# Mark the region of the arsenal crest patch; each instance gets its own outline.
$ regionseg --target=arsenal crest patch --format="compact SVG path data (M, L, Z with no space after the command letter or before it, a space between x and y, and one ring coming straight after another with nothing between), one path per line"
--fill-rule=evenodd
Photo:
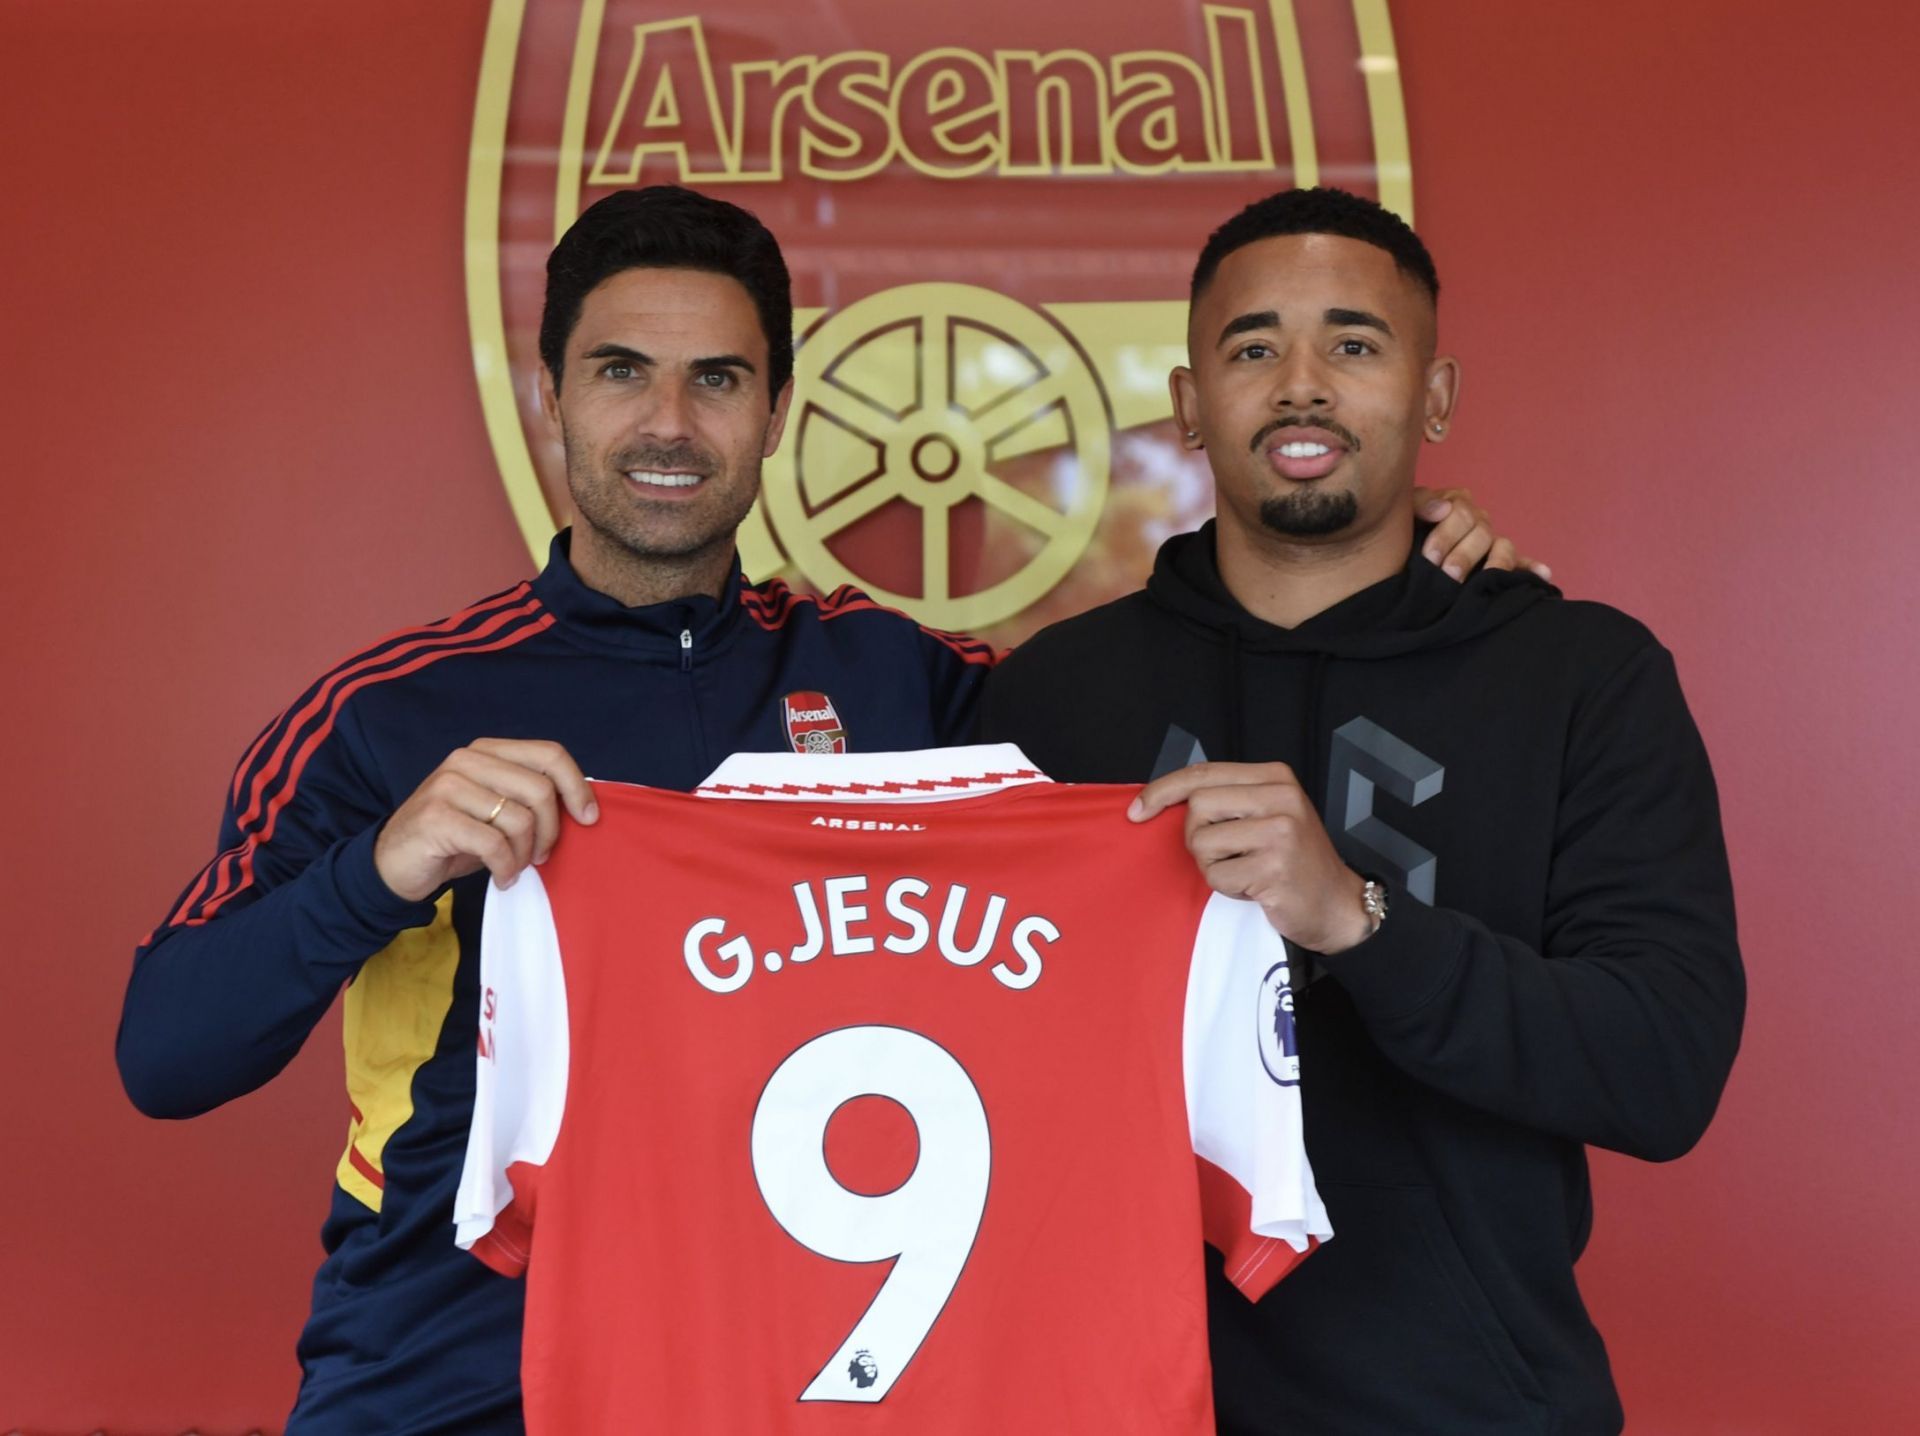
M796 691L785 696L783 703L786 730L794 752L801 754L843 754L848 751L846 729L831 700L823 691Z

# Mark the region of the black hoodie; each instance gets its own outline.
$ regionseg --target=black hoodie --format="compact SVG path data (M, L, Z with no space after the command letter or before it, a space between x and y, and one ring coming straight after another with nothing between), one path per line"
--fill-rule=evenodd
M1642 625L1603 605L1570 601L1529 576L1482 572L1460 586L1423 560L1288 631L1243 610L1219 579L1211 524L1162 547L1148 589L1041 632L998 668L983 699L982 737L1017 742L1052 777L1070 781L1139 781L1202 748L1209 759L1288 762L1312 795L1343 858L1390 887L1390 914L1377 935L1347 953L1317 958L1298 1007L1308 1148L1336 1235L1256 1307L1209 1270L1219 1429L1234 1433L1609 1433L1623 1422L1604 1349L1572 1274L1592 1224L1585 1143L1660 1161L1688 1151L1712 1116L1738 1045L1745 992L1713 778L1668 654Z

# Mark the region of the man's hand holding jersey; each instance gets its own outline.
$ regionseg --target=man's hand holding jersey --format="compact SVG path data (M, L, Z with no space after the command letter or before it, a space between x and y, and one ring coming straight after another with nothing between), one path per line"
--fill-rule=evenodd
M482 738L451 753L389 818L376 842L373 861L381 879L397 895L417 902L429 898L450 881L486 868L502 887L510 886L528 865L544 863L558 838L562 808L580 823L592 824L599 809L582 771L566 749L550 741Z
M1200 762L1170 773L1146 785L1129 807L1128 817L1141 822L1184 802L1186 843L1211 887L1224 895L1259 902L1275 929L1294 945L1332 955L1357 945L1371 935L1373 926L1363 902L1364 880L1339 857L1308 795L1285 763Z

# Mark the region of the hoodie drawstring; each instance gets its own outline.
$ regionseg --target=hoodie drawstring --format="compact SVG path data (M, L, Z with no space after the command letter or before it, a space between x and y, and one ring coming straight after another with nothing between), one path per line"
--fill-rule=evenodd
M1243 761L1248 750L1246 738L1246 723L1240 637L1237 627L1229 626L1227 632L1226 692L1225 697L1229 736L1227 752L1220 756L1227 761Z
M1323 762L1320 747L1323 731L1322 710L1326 672L1331 656L1322 650L1310 653L1301 716L1301 742L1298 750L1302 767L1296 775L1307 790L1310 799L1314 798L1316 785L1321 781Z
M1322 809L1322 822L1331 830L1336 818L1322 806L1331 806L1334 796L1328 789L1316 792L1323 781L1324 760L1320 750L1324 727L1322 711L1327 669L1332 657L1322 650L1310 653L1301 713L1301 744L1299 752L1303 766L1296 774L1311 802ZM1297 996L1304 1001L1310 986L1321 974L1318 964L1304 950L1296 949L1296 966L1301 970L1293 974L1292 985Z

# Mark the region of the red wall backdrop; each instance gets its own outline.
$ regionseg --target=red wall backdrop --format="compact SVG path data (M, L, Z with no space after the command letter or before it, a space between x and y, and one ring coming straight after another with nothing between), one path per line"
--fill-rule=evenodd
M232 759L281 701L361 641L522 577L528 560L493 473L472 381L460 256L467 148L486 7L452 0L340 0L302 10L237 0L41 0L0 10L0 133L7 157L0 236L0 412L5 415L4 908L9 951L0 962L0 1063L9 1162L0 1189L0 1429L217 1433L278 1424L297 1379L291 1355L344 1120L334 1025L270 1088L189 1125L147 1123L120 1096L110 1046L130 949L205 856ZM1470 485L1571 590L1634 610L1674 647L1721 779L1753 992L1746 1048L1717 1123L1695 1155L1662 1169L1600 1155L1597 1234L1581 1275L1611 1345L1634 1432L1753 1435L1911 1430L1920 1418L1912 1198L1920 1173L1910 1042L1920 997L1911 963L1909 846L1920 806L1912 542L1920 526L1907 391L1920 382L1920 273L1909 256L1920 196L1906 153L1920 120L1909 81L1920 11L1892 0L1541 5L1528 0L1396 4L1421 227L1446 275L1445 338L1467 369L1462 421L1427 477Z

